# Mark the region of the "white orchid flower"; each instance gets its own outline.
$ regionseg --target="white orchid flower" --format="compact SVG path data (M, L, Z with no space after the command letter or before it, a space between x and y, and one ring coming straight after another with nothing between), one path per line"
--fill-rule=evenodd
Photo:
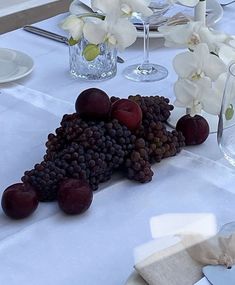
M134 43L137 37L137 32L135 27L125 18L121 18L116 21L116 23L112 23L105 19L106 20L94 19L96 20L87 21L84 26L83 31L84 36L90 43L94 44L98 44L104 42L106 42L112 46L118 47L116 49L122 50Z
M194 82L188 79L178 79L178 80L175 84L174 88L176 99L174 105L180 107L185 107L190 108L191 114L192 115L194 115L201 112L202 109L207 110L209 109L207 107L211 108L205 103L207 102L203 99L209 97L213 97L212 88L212 82L210 78L206 77L197 80L197 82Z
M228 39L228 37L226 34L211 30L202 23L200 22L190 22L184 25L172 26L163 26L158 29L164 35L165 39L165 46L169 47L188 48L193 51L197 45L201 43L205 43L208 45L210 52L218 53L218 43L222 43Z
M199 0L168 0L168 3L169 1L172 5L173 4L177 3L185 6L192 7L196 6L199 2Z
M134 13L141 13L144 17L148 17L152 15L153 13L153 11L148 7L151 1L152 0L120 0L121 5L121 9L122 13L130 16L131 15Z
M77 41L78 40L81 38L83 31L84 21L76 16L77 15L71 15L67 17L60 25L63 30L68 31L68 32L73 39Z
M217 79L212 86L212 81L208 78L198 79L200 80L196 83L186 79L179 79L175 84L174 90L176 95L175 106L182 107L186 107L190 108L191 116L202 112L200 111L202 110L213 115L219 115L223 96L223 92L225 84L226 78L226 73L222 73ZM182 94L182 90L184 91Z
M190 80L195 80L202 77L207 76L213 80L216 80L221 73L225 72L226 68L225 64L223 63L221 59L214 55L210 54L207 44L202 43L195 47L194 53L189 51L176 55L173 61L173 65L177 74L183 78L190 78Z
M165 39L165 46L168 47L188 48L192 49L201 42L199 31L202 27L202 23L200 22L192 22L192 21L184 25L168 26L167 25L159 27L159 32L162 33Z
M175 106L186 107L191 108L192 114L199 112L202 108L208 112L214 112L213 106L213 99L208 101L208 97L213 97L212 85L212 81L214 81L218 78L220 74L225 72L226 68L225 64L217 56L210 54L207 44L202 43L197 46L193 52L186 52L176 55L173 61L173 65L175 70L179 77L178 81L176 82L174 87L176 99Z

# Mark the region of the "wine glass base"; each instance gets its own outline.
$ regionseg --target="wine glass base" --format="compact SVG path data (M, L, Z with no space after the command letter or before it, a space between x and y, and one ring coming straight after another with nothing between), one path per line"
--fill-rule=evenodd
M123 74L127 79L138 82L146 82L159 81L167 77L168 75L168 70L164 67L160 65L154 64L140 65L142 64L136 64L134 65L128 66L128 67L124 69Z

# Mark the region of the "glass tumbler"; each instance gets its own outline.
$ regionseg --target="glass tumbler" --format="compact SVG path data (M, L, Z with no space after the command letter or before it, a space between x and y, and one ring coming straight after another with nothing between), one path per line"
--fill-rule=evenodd
M117 72L117 52L116 48L111 48L108 44L104 43L99 44L98 47L100 51L99 55L95 59L91 60L87 60L84 56L83 52L86 47L89 43L86 39L82 38L78 43L69 47L69 55L70 71L71 75L75 78L79 78L84 80L93 81L99 81L109 79L115 76Z

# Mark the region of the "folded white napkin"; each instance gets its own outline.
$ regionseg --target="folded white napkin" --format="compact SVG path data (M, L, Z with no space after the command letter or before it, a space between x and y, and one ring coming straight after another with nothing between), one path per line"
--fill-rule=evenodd
M157 240L158 244L158 248L156 248L155 252L141 261L136 263L135 268L142 278L150 285L165 285L169 284L174 285L192 285L201 279L204 265L222 265L230 268L234 265L235 259L235 233L225 236L218 234L214 236L205 236L200 234L191 233L193 234L187 234L181 235L178 241L173 237L168 239L168 244L163 238ZM160 248L163 242L165 247Z

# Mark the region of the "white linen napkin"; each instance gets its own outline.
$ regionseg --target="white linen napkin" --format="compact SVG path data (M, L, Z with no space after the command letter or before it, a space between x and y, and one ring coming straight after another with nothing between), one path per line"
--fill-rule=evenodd
M0 93L0 118L1 132L0 147L1 151L0 162L0 194L8 186L14 183L19 182L25 170L32 168L36 162L41 161L45 152L45 143L47 139L47 135L55 130L59 125L61 118L64 113L69 113L74 111L74 106L68 102L56 99L47 94L16 84L3 84ZM10 221L3 216L0 216L0 240L18 231L22 228L55 212L56 207L45 207L45 204L41 204L39 207L38 215L33 218L22 221Z
M107 285L118 285L123 284L131 272L134 263L132 254L135 247L151 239L149 228L150 218L154 216L170 213L209 213L215 215L218 226L235 219L234 172L210 160L183 151L179 156L166 159L152 167L155 173L152 183L140 184L122 179L115 178L100 187L101 191L95 194L91 208L84 215L71 217L62 214L55 203L42 203L32 216L22 221L11 221L0 211L0 284L14 285L18 284L33 285L64 285L71 284L94 285L98 284ZM31 167L41 159L45 149L44 144L48 133L59 125L61 113L69 111L73 106L41 93L42 101L38 100L34 101L34 94L40 94L28 89L21 89L23 93L14 93L12 88L1 90L0 101L0 110L1 134L0 147L1 151L0 184L1 192L9 185L18 181L25 170ZM48 107L49 102L59 110L57 116ZM36 104L41 104L39 109Z

